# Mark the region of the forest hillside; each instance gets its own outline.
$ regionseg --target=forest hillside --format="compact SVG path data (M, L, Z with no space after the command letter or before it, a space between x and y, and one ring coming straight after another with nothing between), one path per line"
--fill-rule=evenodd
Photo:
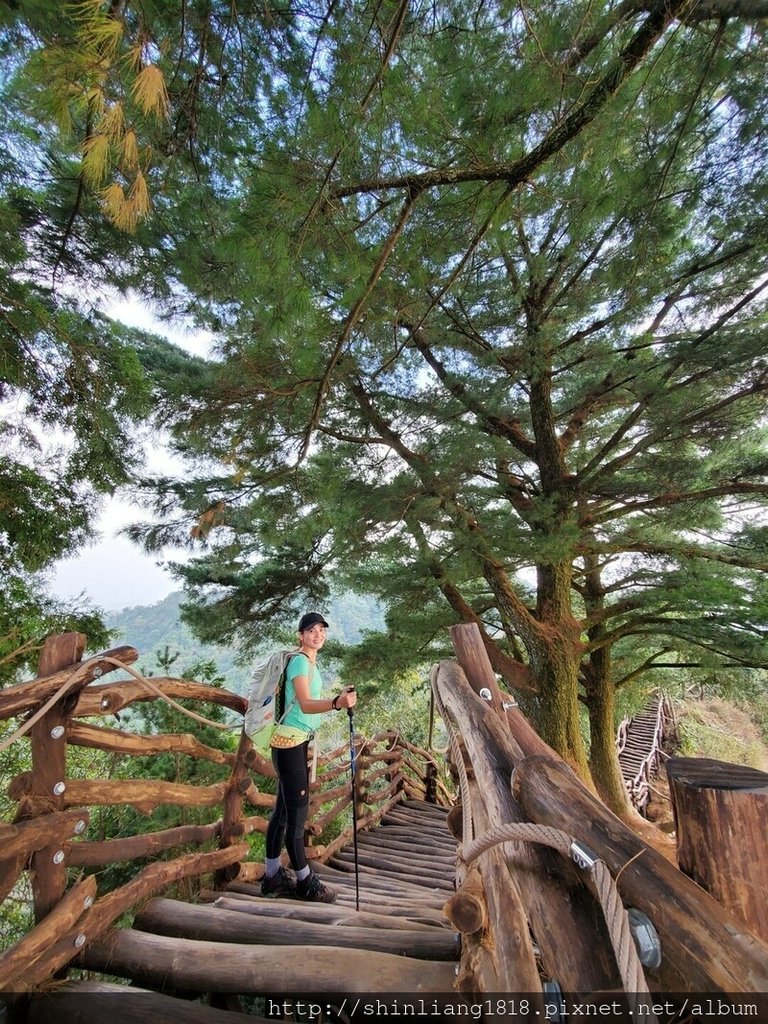
M182 676L193 666L210 663L215 665L216 674L227 688L239 694L246 695L254 657L241 658L236 648L231 645L205 643L196 638L189 627L182 619L181 607L184 599L183 593L178 590L155 604L128 607L105 615L105 621L112 632L113 642L130 644L140 652L138 667L140 671L157 674L160 663L168 658L175 658L170 667L172 674ZM331 638L343 644L356 644L366 631L381 628L383 614L372 599L349 594L332 597L325 612L331 627ZM264 650L267 654L276 645L266 641Z
M723 696L716 684L694 686L670 677L664 680L676 706L682 739L681 755L713 758L748 765L768 772L768 709L763 701ZM174 592L161 601L150 605L129 607L107 616L107 624L113 631L114 642L133 645L140 651L139 668L147 673L158 673L160 659L176 657L170 668L174 675L182 675L192 666L213 663L216 676L224 680L223 685L240 694L246 695L253 659L239 660L237 651L230 646L204 643L197 639L181 617L182 592ZM334 597L329 603L327 614L334 638L348 644L357 642L366 631L381 628L382 613L371 599L347 593Z

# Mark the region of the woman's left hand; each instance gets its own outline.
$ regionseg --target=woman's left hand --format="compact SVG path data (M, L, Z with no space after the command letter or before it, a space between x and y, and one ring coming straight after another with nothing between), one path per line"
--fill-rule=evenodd
M357 695L353 686L347 686L340 694L337 701L337 707L350 709L355 706L357 702Z

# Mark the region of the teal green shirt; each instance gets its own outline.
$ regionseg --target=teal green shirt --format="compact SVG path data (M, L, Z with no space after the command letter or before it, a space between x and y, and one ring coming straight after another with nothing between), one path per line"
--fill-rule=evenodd
M312 666L307 656L303 654L298 654L290 659L286 672L285 695L285 706L287 713L282 721L287 725L309 732L315 732L322 719L322 713L308 714L303 712L296 698L295 689L293 681L297 676L305 675L310 677L310 698L315 699L322 698L323 681L317 666Z

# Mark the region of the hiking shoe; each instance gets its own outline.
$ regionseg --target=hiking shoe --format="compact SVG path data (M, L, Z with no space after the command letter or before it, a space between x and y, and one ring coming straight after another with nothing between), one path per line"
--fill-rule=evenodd
M292 896L296 895L296 882L292 875L281 866L275 875L270 876L263 876L261 884L261 895L267 897Z
M309 902L333 903L336 900L337 894L334 890L324 885L315 873L311 873L307 878L297 881L296 886L295 894L298 899Z

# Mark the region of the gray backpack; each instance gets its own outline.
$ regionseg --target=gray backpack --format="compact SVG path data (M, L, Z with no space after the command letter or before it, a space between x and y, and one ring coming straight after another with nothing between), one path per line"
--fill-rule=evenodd
M301 652L295 649L275 652L264 662L255 668L248 694L248 704L244 720L244 731L251 738L265 726L276 724L276 711L278 698L284 683L286 669L290 658Z

